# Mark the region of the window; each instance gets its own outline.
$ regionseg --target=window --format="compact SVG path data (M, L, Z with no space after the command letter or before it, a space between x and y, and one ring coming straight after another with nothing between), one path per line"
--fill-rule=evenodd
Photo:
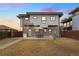
M46 17L42 17L42 23L46 23Z
M49 29L49 33L53 32L51 31L53 30Z
M46 28L45 30L44 28L44 32L47 32Z
M31 32L31 29L27 30L30 32Z
M38 17L34 16L33 18L36 19Z
M25 18L25 20L28 20L28 18Z
M52 18L51 16L51 21L56 21L54 20L56 19L54 15Z
M66 23L64 23L64 27L66 27Z
M72 20L70 23L71 27L72 25Z
M39 32L39 29L35 29L35 32Z
M70 22L67 22L67 26L68 28L70 24L68 23Z

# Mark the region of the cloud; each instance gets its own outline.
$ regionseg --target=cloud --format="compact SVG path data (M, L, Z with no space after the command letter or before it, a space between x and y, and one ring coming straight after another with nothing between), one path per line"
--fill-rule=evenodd
M1 10L13 9L13 7L0 7L0 11Z
M2 3L4 4L0 4L0 10L4 10L13 9L17 9L15 8L26 6L30 4L28 3Z
M44 8L39 11L48 12L57 12L58 10L57 9L49 8Z

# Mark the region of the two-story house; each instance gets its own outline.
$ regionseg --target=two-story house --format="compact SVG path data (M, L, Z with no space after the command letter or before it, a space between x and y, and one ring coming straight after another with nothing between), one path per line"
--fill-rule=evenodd
M70 14L72 15L72 30L79 30L79 7L76 8L69 13Z
M26 37L24 38L29 37L35 36L33 37L39 37L52 36L53 37L54 36L59 37L60 35L59 36L60 29L59 31L60 21L60 17L62 16L62 12L28 12L25 14L20 14L17 16L20 20L20 23L23 29L23 37Z

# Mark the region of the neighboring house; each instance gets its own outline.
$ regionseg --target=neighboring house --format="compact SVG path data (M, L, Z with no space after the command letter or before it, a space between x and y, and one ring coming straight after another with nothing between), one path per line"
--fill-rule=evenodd
M76 8L68 14L72 15L70 18L62 20L61 23L63 23L63 28L64 26L63 30L71 30L75 31L79 30L79 7Z
M54 36L59 37L59 30L60 32L59 28L60 24L59 26L60 22L60 17L62 16L62 12L28 12L25 14L20 14L17 16L20 20L21 27L23 28L23 37L26 37L24 38L29 37L33 37L31 36L38 37L50 36Z
M12 37L16 35L14 34L18 32L18 30L17 30L4 25L0 25L0 38Z
M61 31L68 31L72 30L72 17L68 17L70 18L66 18L60 22L63 24Z

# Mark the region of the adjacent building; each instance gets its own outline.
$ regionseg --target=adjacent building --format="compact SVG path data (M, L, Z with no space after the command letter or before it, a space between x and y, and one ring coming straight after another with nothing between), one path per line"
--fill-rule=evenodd
M17 35L18 31L18 30L12 28L4 25L0 25L0 39L9 37L13 37Z
M79 30L79 7L75 8L74 10L69 13L69 14L72 16L68 18L61 21L62 24L63 22L63 30L68 31L70 30L77 31Z
M55 37L53 36L58 37L60 36L59 32L61 31L59 30L60 24L60 17L62 16L62 12L28 12L25 14L20 14L17 16L20 20L20 23L23 30L23 36L24 38L29 37L34 37L32 36L37 37L41 37L50 36Z

